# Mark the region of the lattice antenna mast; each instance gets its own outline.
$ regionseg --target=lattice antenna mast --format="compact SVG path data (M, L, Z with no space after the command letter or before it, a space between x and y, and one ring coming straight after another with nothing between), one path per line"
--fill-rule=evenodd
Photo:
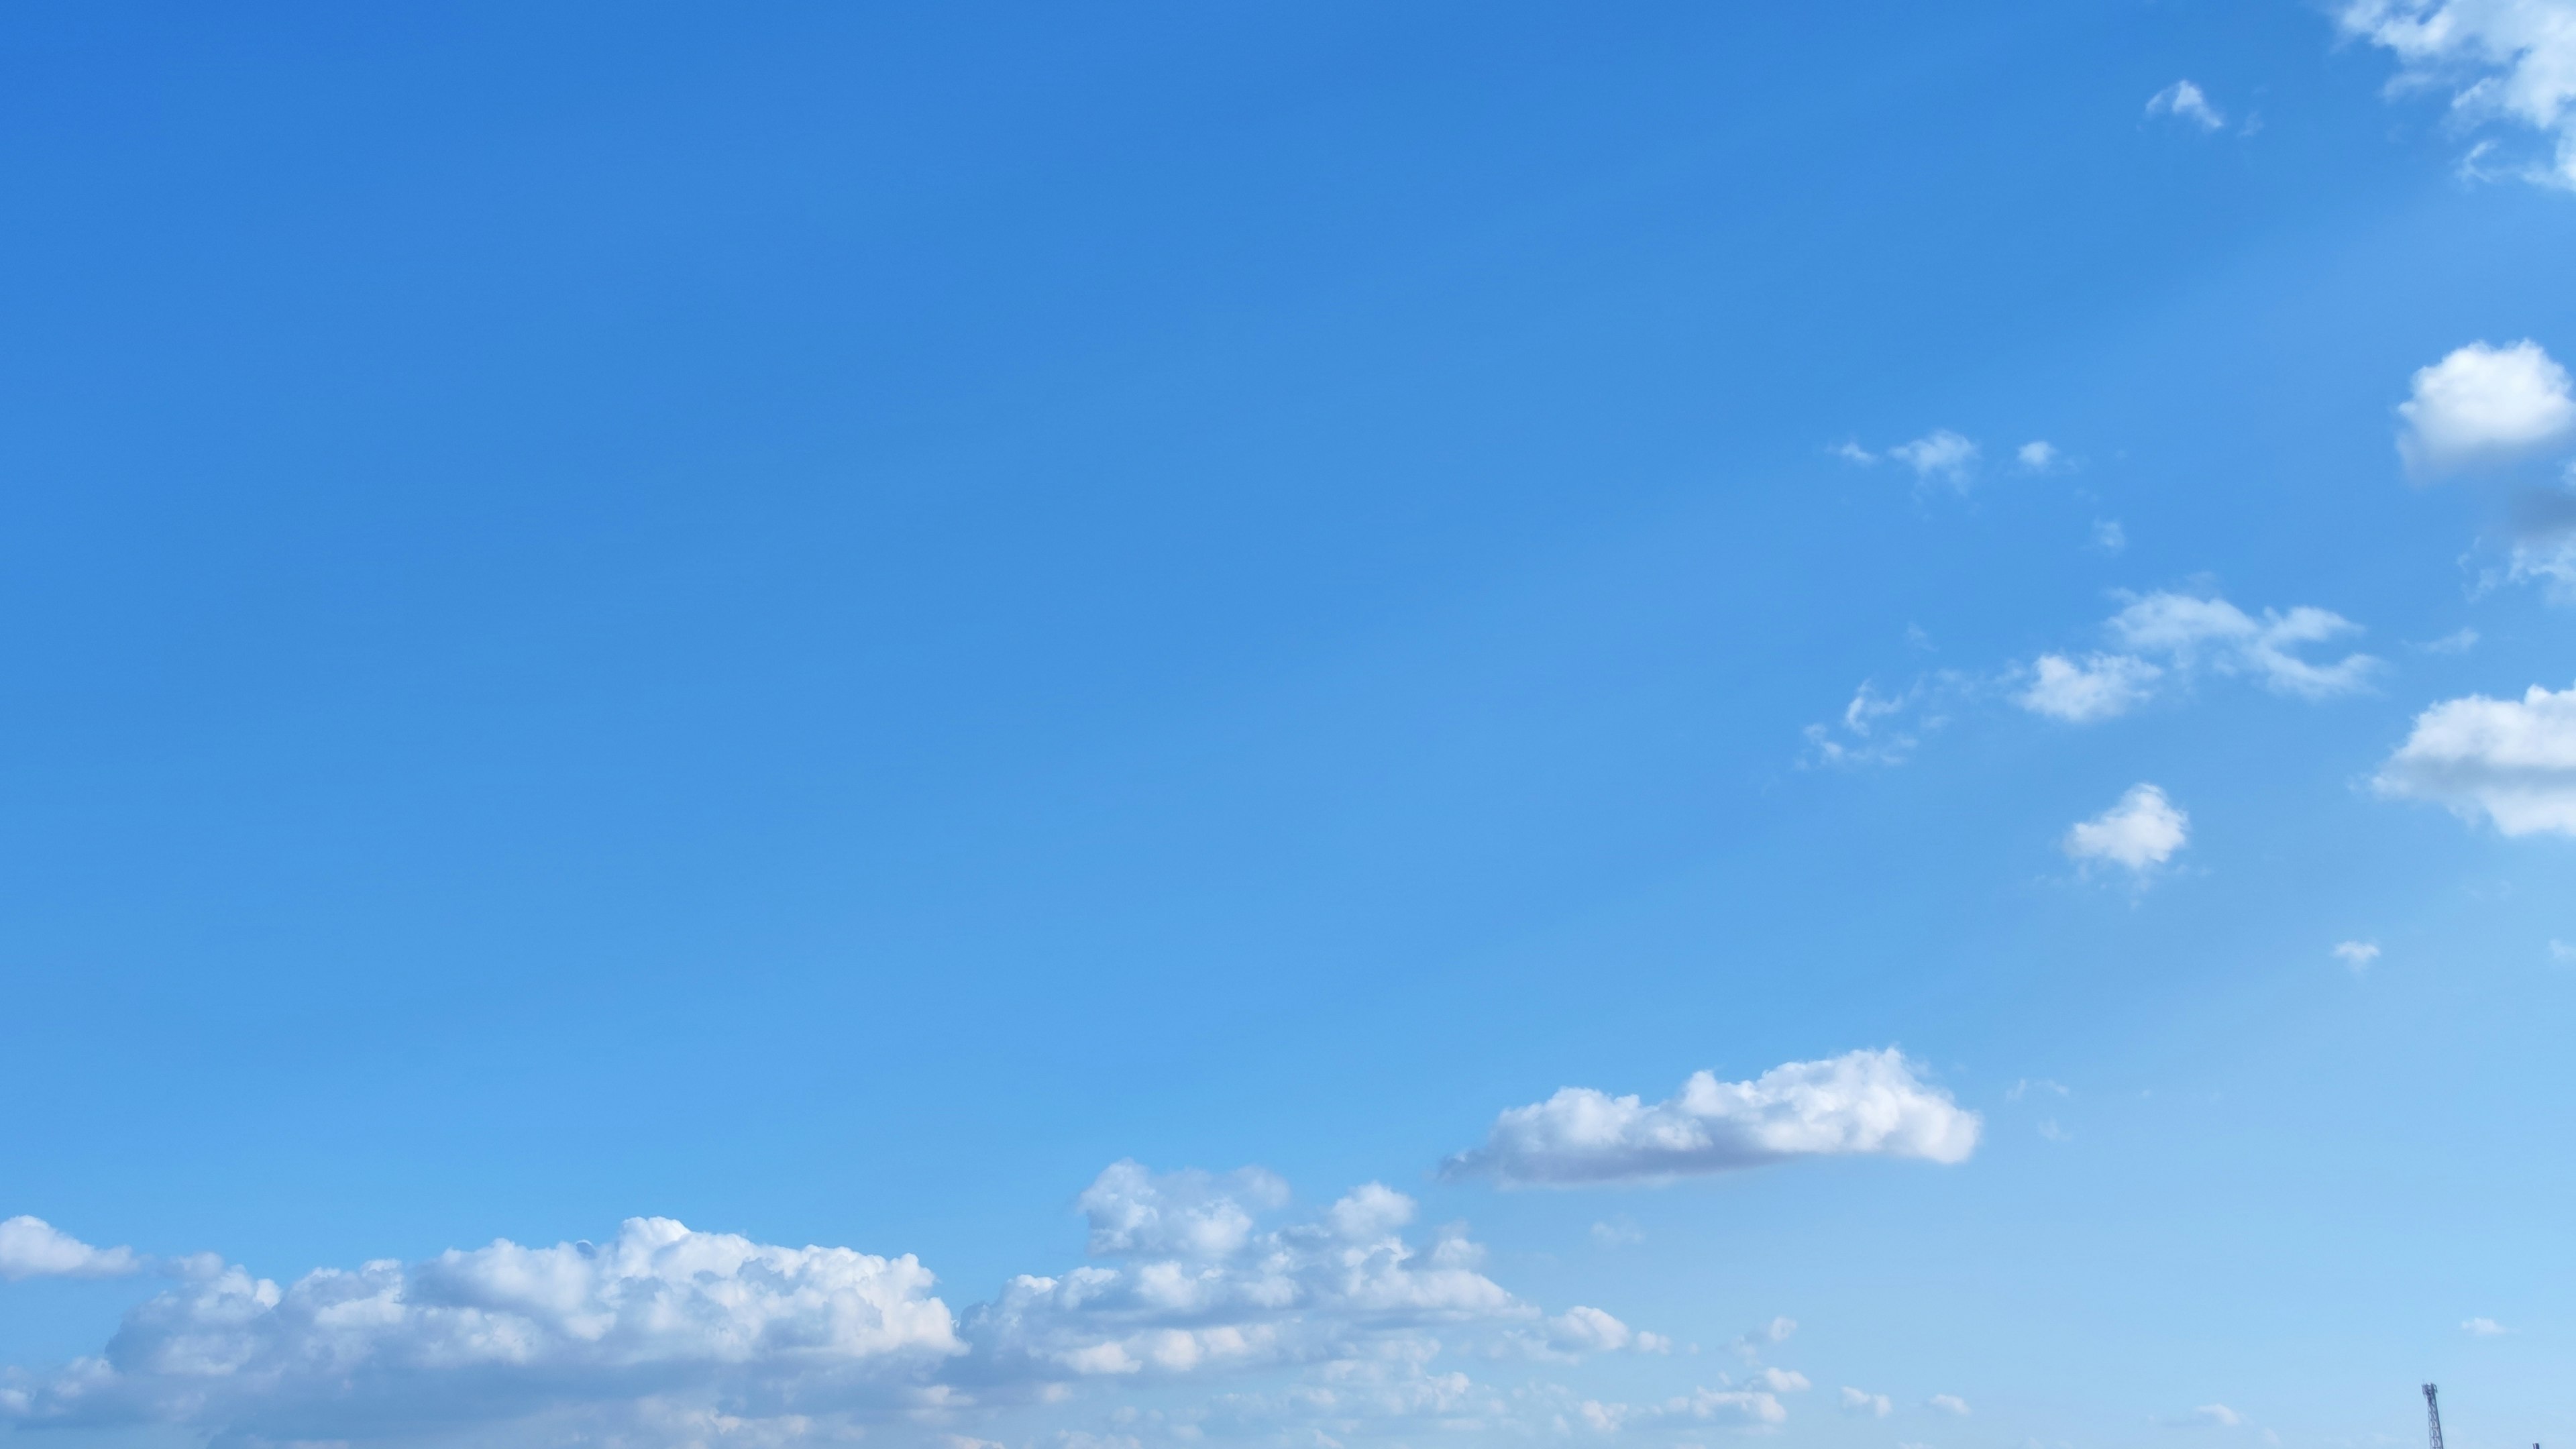
M2442 1430L2439 1415L2436 1384L2426 1383L2421 1387L2427 1403L2429 1432L2429 1449L2444 1449Z

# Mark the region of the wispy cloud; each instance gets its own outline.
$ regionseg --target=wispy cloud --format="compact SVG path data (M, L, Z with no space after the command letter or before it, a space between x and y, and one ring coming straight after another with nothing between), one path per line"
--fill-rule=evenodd
M2180 79L2149 98L2145 109L2148 114L2173 117L2209 132L2215 132L2226 125L2226 117L2209 99L2200 87L2188 79Z
M2501 121L2530 128L2554 139L2554 153L2550 161L2517 168L2478 167L2479 174L2515 174L2560 187L2576 187L2576 27L2565 0L2348 0L2337 16L2344 31L2391 51L2402 65L2395 90L2450 87L2452 115L2469 124ZM2473 162L2492 147L2483 142L2470 153Z

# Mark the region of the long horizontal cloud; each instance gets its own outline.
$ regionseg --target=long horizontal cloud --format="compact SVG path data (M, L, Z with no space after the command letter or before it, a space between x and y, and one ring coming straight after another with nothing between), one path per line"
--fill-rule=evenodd
M2518 700L2472 695L2439 703L2419 714L2408 737L2378 772L2373 784L2382 794L2436 802L2469 819L2484 815L2504 834L2517 836L2545 832L2576 835L2576 687L2554 692L2535 684Z
M953 1428L1080 1395L1084 1384L1210 1382L1266 1370L1308 1375L1308 1387L1266 1410L1272 1428L1329 1402L1336 1421L1373 1414L1396 1424L1519 1414L1514 1394L1434 1365L1445 1351L1485 1363L1570 1360L1605 1351L1664 1352L1668 1342L1587 1305L1550 1315L1484 1274L1482 1249L1457 1228L1409 1238L1414 1201L1370 1183L1311 1213L1274 1226L1287 1186L1265 1172L1157 1174L1128 1161L1106 1169L1081 1197L1091 1261L1053 1274L1015 1276L993 1300L953 1313L920 1262L834 1247L780 1248L659 1218L630 1219L610 1242L527 1247L504 1241L413 1262L318 1270L284 1286L208 1256L164 1265L180 1280L131 1311L102 1354L42 1375L0 1370L0 1426L170 1424L222 1440L499 1445L777 1443L869 1433L872 1442L950 1444ZM21 1260L68 1272L77 1240L17 1226Z
M41 1277L94 1278L124 1276L148 1270L149 1262L126 1247L100 1249L62 1232L41 1219L22 1215L0 1220L0 1279L16 1281Z
M1746 1168L1803 1156L1871 1154L1956 1164L1972 1154L1982 1126L1976 1113L1959 1108L1948 1094L1921 1081L1910 1062L1893 1048L1780 1066L1749 1082L1726 1082L1705 1071L1692 1075L1675 1096L1658 1104L1581 1087L1563 1088L1545 1101L1501 1112L1482 1146L1448 1159L1443 1174L1455 1178L1484 1177L1506 1185L1570 1185L1646 1182Z

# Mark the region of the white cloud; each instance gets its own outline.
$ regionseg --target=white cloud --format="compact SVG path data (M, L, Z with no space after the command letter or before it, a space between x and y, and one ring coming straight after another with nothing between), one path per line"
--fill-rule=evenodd
M2091 534L2092 546L2103 553L2117 555L2125 550L2127 539L2123 525L2118 520L2096 520L2092 525Z
M2403 422L2397 445L2409 468L2421 477L2510 462L2576 436L2576 396L2571 396L2570 374L2533 341L2523 340L2498 349L2482 341L2463 346L2413 375L2411 396L2396 409Z
M2561 964L2576 964L2576 946L2553 938L2548 944L2551 957L2554 962Z
M2152 698L2160 687L2206 668L2224 675L2250 677L2272 693L2318 701L2363 689L2384 664L2374 657L2356 652L2331 662L2314 662L2300 652L2308 646L2358 631L2359 626L2331 611L2307 605L2253 616L2223 598L2164 591L2145 595L2127 595L2125 606L2104 625L2116 649L2085 654L2046 653L2018 672L2013 702L2026 710L2071 723L2094 723L2123 714Z
M1119 1407L1091 1442L1195 1436L1201 1423L1274 1433L1296 1423L1483 1424L1524 1429L1541 1385L1504 1393L1436 1365L1439 1354L1563 1363L1594 1353L1669 1354L1672 1342L1589 1305L1548 1316L1482 1273L1483 1250L1454 1226L1409 1241L1414 1201L1377 1183L1279 1225L1286 1188L1268 1172L1157 1174L1119 1162L1079 1197L1093 1260L1056 1275L1013 1277L993 1300L953 1316L920 1263L837 1248L769 1246L656 1218L630 1220L612 1242L528 1249L505 1241L408 1264L389 1260L313 1272L285 1287L216 1261L185 1263L179 1283L129 1312L105 1357L78 1360L47 1378L0 1370L0 1435L15 1427L164 1423L225 1442L437 1440L526 1449L578 1441L654 1449L885 1436L892 1442L984 1443L969 1416L1079 1402L1085 1385L1229 1383L1238 1371L1289 1372L1296 1384L1163 1412ZM1745 1390L1738 1408L1675 1399L1678 1416L1776 1423L1778 1393L1805 1387L1803 1376L1776 1369ZM69 1261L50 1237L45 1263Z
M1956 691L1957 680L1945 673L1919 679L1897 694L1881 694L1872 682L1863 681L1843 711L1838 725L1810 724L1804 732L1809 762L1832 767L1845 768L1902 764L1919 743L1921 734L1947 723L1937 702Z
M1889 448L1888 455L1906 464L1924 481L1939 480L1964 490L1982 451L1975 442L1949 429L1937 429L1923 437Z
M1442 1171L1452 1178L1483 1176L1511 1186L1649 1182L1749 1167L1807 1155L1871 1154L1956 1163L1972 1154L1981 1119L1915 1076L1912 1064L1892 1048L1779 1066L1750 1082L1722 1082L1709 1072L1696 1072L1670 1100L1647 1106L1635 1095L1615 1097L1594 1089L1567 1087L1545 1101L1501 1112L1483 1146L1449 1159Z
M2381 949L2376 943L2352 940L2337 943L2332 949L2332 954L2356 972L2364 970L2381 955Z
M2197 1406L2193 1411L2193 1419L2197 1424L2207 1427L2235 1427L2244 1423L2240 1414L2223 1404L2213 1403Z
M2120 715L2148 698L2164 670L2136 656L2094 653L2080 661L2058 654L2043 655L2032 664L2030 683L2012 698L2025 710L2074 723L2087 723Z
M2007 1102L2017 1102L2033 1092L2042 1092L2052 1094L2062 1099L2071 1097L2071 1089L2061 1083L2048 1079L2018 1079L2004 1094Z
M1879 461L1879 457L1862 446L1855 440L1846 440L1831 450L1835 455L1853 463L1864 466L1873 465Z
M1892 1414L1892 1401L1887 1394L1869 1392L1845 1385L1840 1391L1840 1406L1845 1413L1860 1416L1884 1418Z
M2347 0L2338 17L2343 30L2392 51L2400 59L2402 87L2454 84L2453 113L2467 121L2509 120L2555 136L2554 162L2526 173L2536 180L2576 188L2576 9L2565 0ZM2471 159L2489 148L2483 142Z
M899 1399L906 1377L964 1349L945 1303L929 1294L933 1276L910 1257L888 1259L837 1248L784 1248L690 1230L671 1219L634 1218L608 1244L526 1248L504 1241L411 1264L377 1260L353 1270L320 1269L285 1287L229 1266L196 1275L130 1311L105 1360L81 1360L29 1392L16 1417L30 1423L168 1422L268 1439L365 1437L395 1422L447 1419L460 1431L523 1419L539 1411L632 1426L652 1417L793 1393L814 1412L845 1412L862 1403Z
M2473 649L2481 639L2478 631L2470 627L2464 627L2452 633L2433 640L2411 646L2425 653L2441 655L2463 654Z
M2016 451L2016 459L2025 470L2033 472L2048 472L2061 461L2061 453L2054 445L2043 440L2034 440L2021 445Z
M2225 125L2225 117L2208 99L2203 91L2189 79L2182 79L2158 92L2147 101L2146 110L2149 115L2168 115L2194 124L2206 131L2216 131Z
M1954 1395L1944 1394L1934 1394L1927 1402L1927 1406L1936 1410L1958 1416L1965 1416L1971 1413L1969 1405L1962 1399Z
M2476 1337L2490 1337L2503 1335L2509 1332L2507 1328L2491 1318L2481 1317L2473 1317L2463 1322L2461 1326L2464 1332Z
M2142 782L2128 790L2117 804L2099 816L2072 826L2062 844L2064 852L2080 862L2105 861L2142 873L2167 861L2188 842L2188 817L2155 785Z
M1812 1388L1812 1383L1801 1372L1768 1366L1752 1376L1751 1381L1774 1393L1788 1393L1805 1392Z
M1601 1247L1611 1248L1633 1245L1644 1241L1644 1233L1632 1222L1622 1218L1615 1221L1598 1221L1591 1225L1590 1234L1594 1242Z
M2250 675L2272 692L2314 700L2361 690L2382 662L2357 652L2329 665L2300 658L2298 648L2358 631L2359 626L2329 610L2302 605L2283 612L2266 609L2259 621L2222 598L2160 592L2133 598L2108 624L2112 635L2132 652L2166 655L2177 668L2190 669L2204 660L2222 673Z
M146 1271L148 1263L127 1247L97 1248L59 1231L37 1217L22 1215L0 1220L0 1278L14 1281L40 1277L90 1278L124 1276Z
M2409 737L2382 767L2373 782L2380 794L2438 802L2470 820L2482 813L2509 837L2546 832L2576 835L2576 687L2555 693L2535 684L2520 701L2475 695L2438 703L2417 716Z

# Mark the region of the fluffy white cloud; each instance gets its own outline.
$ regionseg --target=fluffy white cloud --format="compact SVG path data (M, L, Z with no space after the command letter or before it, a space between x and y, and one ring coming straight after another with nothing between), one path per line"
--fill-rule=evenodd
M2030 711L2074 723L2087 723L2120 715L2146 699L2165 671L2136 656L2095 653L2079 661L2056 653L2042 656L2032 664L2029 684L2013 697L2016 703Z
M1955 487L1964 487L1973 472L1982 451L1975 442L1949 429L1937 429L1926 436L1889 448L1888 455L1906 464L1922 479L1944 481Z
M2043 440L2034 440L2021 445L2015 455L2023 468L2033 472L2046 472L2056 466L2061 458L2060 451L2052 444Z
M2397 444L2409 468L2422 477L2512 461L2576 436L2576 396L2571 396L2570 374L2535 342L2526 339L2498 349L2482 341L2466 345L2413 374L2411 396L2397 408L2403 424Z
M1810 1155L1871 1154L1956 1163L1969 1157L1979 1137L1980 1118L1916 1077L1911 1063L1893 1048L1780 1066L1749 1082L1722 1082L1706 1070L1693 1075L1674 1098L1648 1106L1636 1095L1615 1097L1591 1088L1565 1087L1545 1101L1501 1112L1483 1146L1450 1158L1442 1170L1449 1177L1487 1177L1506 1185L1566 1185L1655 1181L1730 1170Z
M2433 801L2471 820L2483 813L2506 836L2548 832L2576 835L2576 687L2555 693L2535 684L2520 701L2475 695L2438 703L2417 716L2409 737L2380 769L2373 783L2382 794Z
M2155 785L2142 782L2128 790L2117 804L2099 816L2072 826L2062 844L2064 852L2079 861L2107 861L2141 873L2170 859L2188 840L2188 817Z
M2160 592L2132 599L2108 624L2113 637L2131 652L2164 655L2178 668L2188 669L2204 662L2223 673L2249 675L2273 692L2309 699L2322 699L2362 689L2382 662L2357 652L2331 664L2314 663L2298 655L2299 648L2358 631L2359 626L2329 610L2302 605L2283 612L2266 609L2259 621L2222 598Z
M1845 1385L1840 1392L1840 1404L1845 1413L1859 1416L1885 1418L1892 1413L1892 1401L1887 1394L1873 1393Z
M40 1277L92 1278L122 1276L144 1271L149 1264L127 1247L100 1249L59 1231L41 1219L22 1215L0 1220L0 1278L14 1281Z
M1971 1411L1969 1405L1958 1396L1946 1394L1934 1394L1927 1402L1927 1406L1936 1410L1958 1416L1967 1416Z
M2195 125L2206 131L2216 131L2225 125L2225 118L2193 81L2182 79L2156 93L2145 106L2148 114L2170 116Z
M2312 661L2301 652L2309 646L2358 631L2358 626L2331 611L2307 605L2253 616L2223 598L2165 591L2131 597L2104 626L2116 649L2081 655L2046 653L2018 672L2012 700L2023 709L2071 723L2091 723L2115 717L2144 703L2169 681L2187 678L2202 669L2253 679L2271 692L2315 701L2361 690L2383 666L2382 661L2356 651L2331 662Z
M1505 1393L1435 1365L1443 1353L1563 1364L1593 1353L1669 1354L1671 1342L1588 1305L1548 1316L1481 1272L1482 1249L1453 1227L1408 1242L1415 1203L1375 1183L1282 1226L1266 1221L1287 1205L1285 1185L1266 1172L1156 1174L1125 1161L1108 1168L1079 1198L1093 1261L1056 1275L1014 1277L994 1300L954 1317L920 1263L837 1248L768 1246L659 1219L631 1219L613 1242L530 1248L503 1241L418 1262L319 1270L285 1287L212 1259L179 1264L180 1282L132 1310L103 1353L42 1377L0 1369L0 1434L12 1426L162 1423L223 1440L471 1443L525 1449L579 1441L648 1449L842 1440L971 1444L1002 1426L970 1420L1077 1400L1084 1384L1229 1384L1237 1371L1291 1371L1293 1391L1221 1396L1163 1424L1177 1438L1221 1421L1274 1433L1287 1424L1531 1424L1531 1389ZM1803 1377L1776 1369L1749 1394L1801 1389ZM72 1262L59 1234L40 1240L47 1265Z
M2376 943L2353 940L2338 943L2332 949L2332 954L2356 972L2363 971L2381 955L2381 949Z
M559 1430L588 1410L622 1426L712 1410L719 1399L781 1412L832 1413L886 1397L903 1372L963 1351L946 1305L928 1293L933 1277L909 1257L886 1259L838 1248L782 1248L691 1230L670 1219L631 1219L611 1243L528 1248L504 1241L407 1265L386 1259L351 1270L320 1269L285 1287L235 1267L216 1268L184 1281L132 1310L100 1359L83 1360L23 1391L11 1417L29 1423L164 1422L280 1439L377 1437L399 1423L465 1434L550 1416Z
M2412 87L2454 83L2453 111L2470 120L2505 119L2529 126L2555 137L2554 162L2529 172L2533 179L2576 188L2576 5L2567 0L2347 0L2338 17L2343 30L2392 51L2402 63L2401 84Z

